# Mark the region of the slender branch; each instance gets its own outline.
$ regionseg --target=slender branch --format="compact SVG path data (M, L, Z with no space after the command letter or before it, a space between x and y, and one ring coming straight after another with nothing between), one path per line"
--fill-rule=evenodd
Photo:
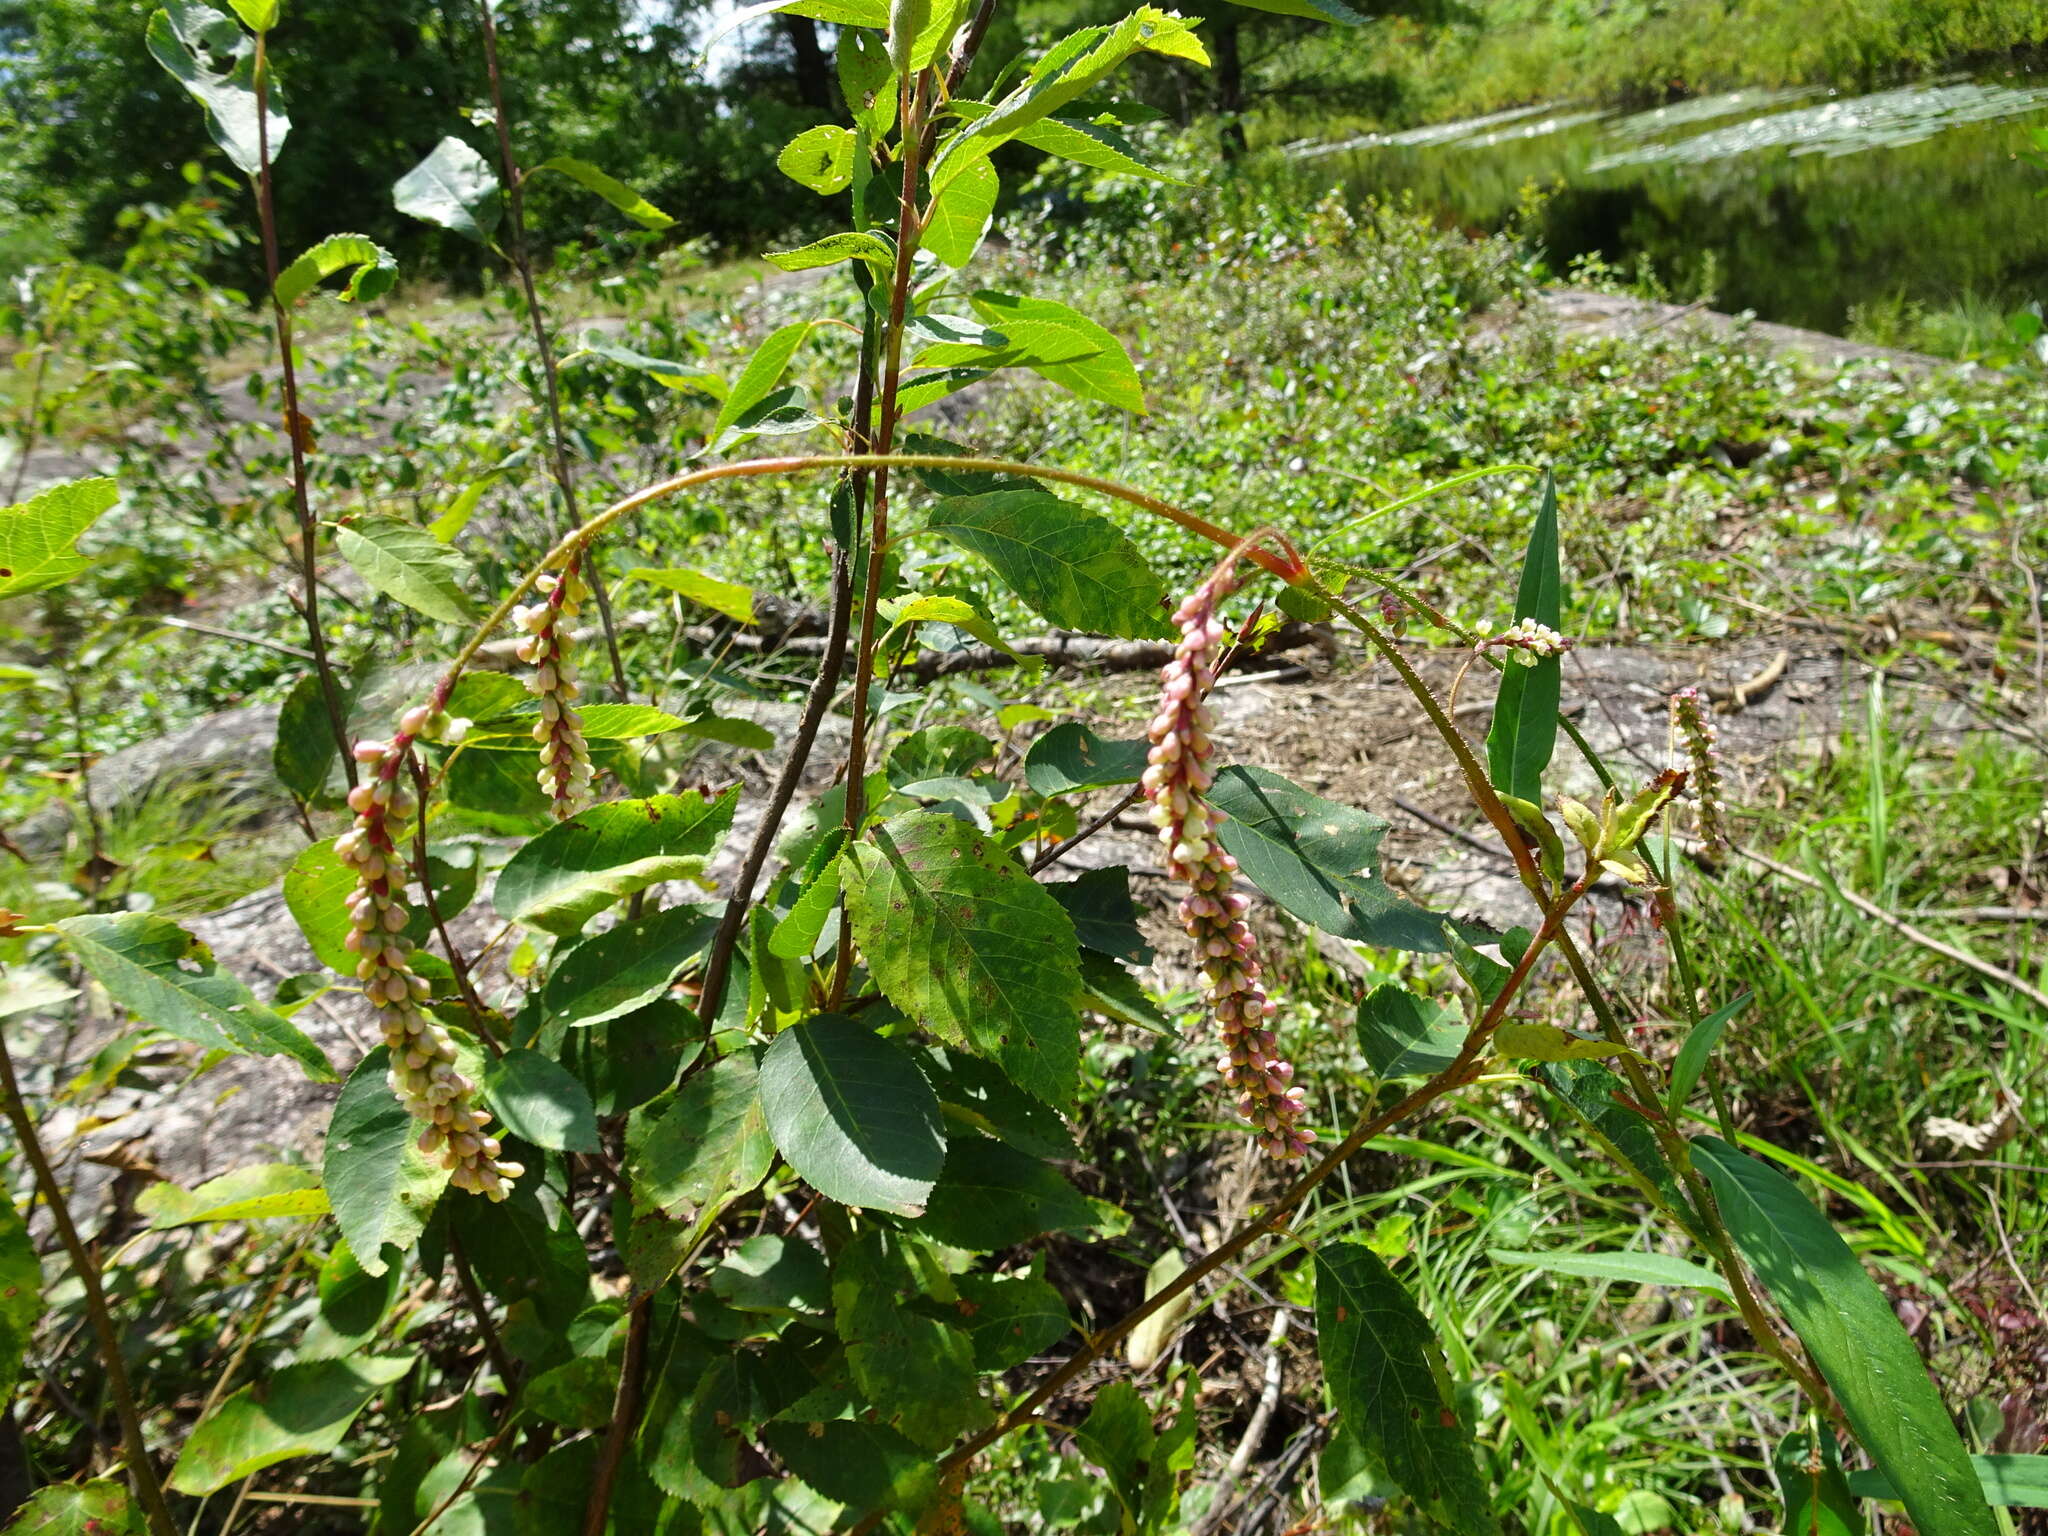
M493 1031L486 1023L487 1012L475 988L467 961L453 937L441 912L429 865L426 808L429 796L429 785L425 770L417 755L408 753L406 761L411 770L420 810L415 829L415 868L422 890L425 907L453 971L458 990L469 1013L476 1032L494 1057L502 1057L504 1052Z
M651 1324L651 1293L635 1300L630 1310L629 1325L611 1420L595 1467L583 1525L584 1536L604 1536L609 1520L609 1504L624 1452L638 1423Z
M449 1254L465 1301L476 1321L489 1359L509 1395L516 1390L516 1366L507 1352L489 1312L487 1303L460 1241L451 1227L449 1234Z
M84 1303L98 1344L107 1385L121 1427L125 1460L154 1536L177 1536L156 1470L150 1458L138 1409L121 1351L119 1336L108 1308L97 1261L82 1240L71 1217L66 1198L43 1147L21 1091L4 1035L0 1032L0 1104L34 1173L35 1180L82 1291Z
M257 200L267 283L279 351L285 434L291 451L293 501L299 532L300 579L304 590L300 606L330 728L350 788L357 784L357 768L351 753L342 695L328 654L319 610L318 525L310 506L305 447L308 423L299 408L291 317L276 293L280 264L267 119L268 76L265 32L256 33L253 72L258 150Z
M552 472L564 501L566 517L573 525L581 516L560 405L559 373L545 314L539 303L526 236L523 207L523 176L512 146L497 49L491 0L479 0L484 48L503 177L506 184L509 256L519 278L541 368L544 402L550 430ZM631 702L608 593L595 561L587 562L584 574L599 610L615 690L621 702Z

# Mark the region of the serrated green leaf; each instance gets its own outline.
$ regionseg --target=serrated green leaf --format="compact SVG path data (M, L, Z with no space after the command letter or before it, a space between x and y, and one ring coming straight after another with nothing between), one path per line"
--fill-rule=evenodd
M656 884L698 877L730 827L738 797L736 788L713 800L697 792L601 803L581 811L524 844L501 870L492 898L499 912L509 919L562 936L575 936L592 916L630 895Z
M693 1012L672 998L659 999L607 1022L573 1030L566 1035L561 1048L562 1065L576 1073L590 1095L597 1114L602 1117L626 1112L651 1100L676 1081L682 1068L702 1052L706 1030Z
M1540 1024L1503 1023L1494 1030L1492 1042L1498 1054L1506 1058L1551 1062L1598 1059L1628 1053L1628 1048L1599 1037L1582 1036L1556 1025Z
M1666 1255L1620 1251L1616 1252L1551 1251L1541 1252L1489 1249L1488 1255L1493 1261L1521 1267L1536 1267L1562 1274L1631 1284L1698 1289L1730 1300L1727 1281L1716 1271Z
M194 1427L167 1482L172 1490L191 1495L205 1495L285 1460L334 1451L355 1417L377 1394L409 1372L417 1357L407 1356L362 1356L289 1365L232 1394L207 1418Z
M845 1503L850 1510L890 1509L914 1513L932 1504L939 1493L938 1471L931 1455L893 1428L851 1418L814 1423L772 1422L761 1427L762 1438L797 1478L825 1497Z
M1065 1120L1046 1104L1012 1084L994 1064L967 1053L927 1047L923 1053L924 1071L939 1095L950 1132L963 1128L991 1137L1032 1158L1075 1160L1081 1155Z
M462 623L474 616L474 606L463 587L471 573L466 559L426 529L394 517L368 516L335 528L336 549L370 586L419 613L444 622Z
M1050 1232L1115 1236L1128 1228L1130 1218L1115 1206L1082 1195L1055 1167L999 1141L973 1134L956 1134L948 1138L946 1161L923 1216L910 1223L911 1228L944 1244L988 1253L1023 1243Z
M528 175L551 171L570 179L601 198L645 229L660 230L672 226L676 221L631 187L586 161L566 156L555 156L533 168Z
M810 959L826 924L837 909L841 886L842 862L836 852L802 889L787 915L777 923L769 939L769 951L775 958L800 961ZM832 835L843 846L844 830L840 829Z
M77 552L76 543L81 534L120 499L115 481L103 477L63 483L49 487L27 501L0 510L0 598L13 597L61 585L91 568L91 559Z
M977 1370L986 1373L1010 1369L1053 1347L1074 1328L1071 1316L1061 1294L1036 1271L1020 1275L966 1274L954 1281L958 1294L956 1326L970 1338Z
M689 1079L629 1158L635 1193L675 1217L702 1221L730 1197L752 1188L770 1171L775 1150L766 1122L759 1077L751 1055L741 1053L723 1058Z
M625 921L577 946L559 962L542 992L548 1013L571 1026L599 1023L636 1010L663 996L683 969L703 952L716 928L716 919L700 907L678 906Z
M885 140L894 125L898 103L895 77L885 40L864 29L851 28L841 32L836 57L836 67L842 95L857 124L864 128L871 143Z
M379 1045L348 1075L328 1126L321 1180L340 1229L367 1274L384 1274L386 1244L404 1252L416 1241L450 1176L416 1147L421 1125L412 1119L388 1087L389 1050Z
M147 1529L141 1510L132 1503L125 1484L113 1477L78 1483L60 1483L38 1489L14 1515L5 1536L144 1536Z
M1320 798L1260 767L1232 766L1217 773L1210 800L1228 816L1218 829L1218 839L1239 864L1245 877L1290 914L1337 937L1420 953L1438 953L1444 949L1443 919L1395 895L1374 865L1387 825L1381 817Z
M830 1307L830 1277L826 1261L816 1248L796 1238L764 1232L739 1244L708 1276L712 1292L735 1307L747 1310L805 1310L823 1312Z
M1234 4L1257 11L1324 21L1343 26L1362 26L1367 18L1340 0L1230 0Z
M763 1108L774 1143L798 1174L825 1196L850 1207L919 1215L945 1160L938 1100L904 1048L844 1015L823 1014L793 1026L777 1036L762 1062L760 1077Z
M1707 1178L1736 1247L1756 1274L1835 1394L1858 1441L1902 1496L1914 1528L1923 1536L1992 1536L1998 1527L1951 1417L1893 1307L1822 1213L1783 1174L1714 1137L1702 1135L1691 1143L1695 1163Z
M843 880L854 930L878 986L906 1014L952 1043L966 1045L1001 1064L1013 1081L1056 1107L1070 1102L1078 1081L1080 976L1074 926L1062 908L1015 863L954 817L913 811L892 819L874 832L874 841L849 846Z
M327 237L298 257L279 275L274 290L278 303L289 308L327 277L347 269L351 274L340 296L345 303L376 299L394 287L398 273L395 256L363 235L341 234Z
M253 71L253 42L227 16L193 0L168 0L164 8L151 14L144 39L150 54L203 108L209 135L247 177L258 176L265 142L273 165L281 151L291 126L272 93L260 130Z
M461 139L445 136L422 161L393 185L393 200L396 211L455 232L481 244L488 244L500 218L500 189L496 175L484 158Z
M262 1005L242 982L217 966L206 946L173 922L146 913L84 914L55 924L77 956L120 1006L157 1029L215 1050L264 1056L283 1055L295 1060L314 1081L335 1081L335 1071L318 1046L285 1017Z
M1184 181L1143 163L1128 140L1107 125L1070 118L1047 118L1016 135L1018 142L1078 164L1115 174L1137 176L1174 185L1185 185Z
M0 1402L10 1398L35 1327L43 1309L41 1267L30 1234L11 1198L0 1192Z
M845 190L852 180L856 135L843 126L828 124L807 129L789 142L776 159L777 168L798 184L823 195L831 195Z
M1130 870L1122 865L1093 869L1070 881L1045 883L1043 888L1070 914L1078 941L1084 948L1137 965L1149 964L1155 953L1139 927L1138 912L1129 887Z
M743 415L759 407L775 391L797 350L810 335L817 322L797 321L780 328L763 341L731 388L708 436L715 445Z
M1315 1251L1318 1346L1328 1390L1345 1427L1375 1455L1388 1473L1430 1519L1464 1536L1492 1536L1500 1530L1476 1462L1472 1434L1461 1413L1443 1350L1426 1318L1377 1254L1359 1242L1324 1242Z
M372 1338L399 1296L404 1280L402 1255L396 1248L386 1248L384 1274L374 1277L362 1268L345 1238L338 1239L320 1269L317 1283L319 1328L301 1344L298 1359L339 1358L353 1353Z
M1553 755L1561 694L1561 657L1541 657L1530 667L1510 663L1501 676L1487 742L1489 777L1500 791L1540 805L1543 801L1542 776ZM1543 493L1525 557L1513 616L1518 620L1529 618L1556 630L1562 623L1562 586L1555 476L1546 472Z
M136 1211L150 1219L150 1231L205 1223L312 1217L328 1213L329 1202L316 1171L308 1167L275 1163L244 1167L188 1190L170 1182L153 1183L136 1197Z
M984 560L1017 596L1051 622L1067 629L1125 638L1156 638L1171 633L1164 614L1165 587L1133 543L1108 520L1080 506L1042 492L1023 490L944 500L931 511L928 527Z
M595 1111L582 1084L565 1069L540 1052L529 1048L514 1048L492 1062L484 1076L482 1089L492 1110L510 1133L547 1150L593 1153L599 1150Z
M841 1250L834 1261L832 1293L836 1325L854 1381L877 1410L879 1420L929 1451L943 1450L960 1434L989 1422L994 1415L979 1393L972 1344L964 1335L901 1304L897 1294L910 1282L896 1255L882 1252L882 1234L871 1231Z
M966 168L934 199L923 237L922 245L941 261L955 268L965 267L979 247L988 228L1000 193L999 177L993 165L983 159Z
M337 748L319 676L309 673L297 679L281 707L272 752L273 769L282 785L300 800L310 802L322 795L336 759Z
M976 314L1004 337L1004 346L993 350L977 345L933 345L919 355L924 363L943 367L956 365L989 369L1011 366L1025 367L1084 399L1094 400L1142 415L1146 409L1138 374L1121 342L1106 329L1067 306L1045 299L1022 297L984 290L971 297Z

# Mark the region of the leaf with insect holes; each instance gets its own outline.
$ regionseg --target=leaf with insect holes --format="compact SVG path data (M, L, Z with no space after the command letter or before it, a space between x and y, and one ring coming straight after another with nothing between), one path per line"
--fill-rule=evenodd
M605 803L585 809L522 845L502 869L491 900L508 919L561 936L574 936L595 913L655 884L698 877L730 826L739 795L736 788L712 800L698 792Z
M367 516L335 527L336 549L369 585L415 611L442 622L461 623L472 617L475 609L463 586L471 573L467 560L427 530L395 517Z
M654 205L631 187L586 161L566 156L556 156L534 167L528 176L550 171L563 176L603 199L643 228L650 230L666 229L675 223L674 218Z
M99 980L116 1003L151 1026L213 1050L263 1056L283 1055L297 1061L313 1081L335 1081L335 1071L319 1047L291 1022L259 1002L242 982L216 965L208 948L173 922L144 912L84 915L65 919L55 925L83 965Z
M1554 753L1561 691L1562 658L1556 655L1541 657L1528 667L1510 661L1501 676L1487 741L1489 777L1497 789L1531 803L1542 804L1542 776ZM1554 630L1562 625L1562 584L1555 477L1546 471L1542 496L1526 553L1514 608L1515 619L1531 619Z
M285 1164L260 1164L236 1170L187 1190L167 1181L153 1184L136 1196L136 1211L149 1218L150 1230L164 1230L179 1226L285 1218L303 1218L326 1214L331 1206L315 1169Z
M338 1224L365 1271L375 1277L385 1273L385 1245L404 1251L417 1239L450 1176L415 1145L421 1129L391 1091L386 1079L389 1068L389 1049L379 1045L349 1075L329 1121L321 1179Z
M235 1392L191 1430L167 1484L174 1491L190 1495L206 1495L288 1459L331 1452L339 1445L356 1415L378 1394L411 1371L417 1356L359 1356L345 1359L313 1361L286 1366Z
M775 1155L764 1108L760 1078L751 1055L741 1053L723 1058L690 1078L629 1157L635 1194L676 1216L700 1218L732 1195L753 1187L769 1170Z
M344 270L350 273L349 280L340 296L345 303L376 299L393 288L399 272L392 254L363 235L342 234L329 236L299 256L278 277L274 291L278 303L287 308L316 287L324 279Z
M931 1087L905 1049L851 1018L823 1013L782 1031L768 1049L760 1071L762 1101L770 1134L794 1170L823 1195L849 1207L919 1215L944 1162L939 1105Z
M1074 925L1063 909L1016 863L961 822L940 813L913 812L895 817L876 830L873 840L848 847L843 877L854 933L883 994L926 1029L995 1060L1017 1084L1057 1108L1070 1102L1078 1082L1080 977Z
M856 137L852 131L842 126L828 124L813 127L798 135L783 148L776 160L777 168L798 184L823 195L832 195L844 190L852 181Z
M1345 1428L1371 1451L1394 1481L1429 1518L1464 1536L1496 1536L1499 1530L1476 1460L1471 1429L1459 1411L1458 1396L1441 1346L1428 1321L1380 1257L1360 1242L1323 1242L1314 1253L1318 1346L1328 1390Z
M1039 491L1017 490L943 500L930 513L928 527L985 561L1018 597L1054 624L1066 629L1125 638L1157 638L1172 633L1163 613L1164 585L1133 543L1110 521L1080 506Z
M462 139L445 136L422 161L393 185L394 208L399 212L452 231L481 244L488 244L501 216L498 178L483 157Z
M1710 1135L1692 1141L1693 1158L1711 1186L1733 1241L1832 1388L1859 1443L1900 1494L1914 1528L1922 1536L1992 1536L1998 1527L1948 1409L1888 1298L1828 1221L1784 1174Z
M79 1483L57 1483L40 1488L13 1514L6 1536L146 1536L147 1528L142 1511L132 1503L126 1485L117 1478L102 1478Z
M75 548L80 535L120 499L116 483L111 478L94 478L49 486L28 501L0 510L0 598L18 596L61 585L91 568L92 561Z
M203 109L209 135L247 177L259 175L265 146L274 165L291 127L272 93L260 123L254 86L253 43L227 16L192 0L166 0L165 7L150 15L144 39L149 52Z

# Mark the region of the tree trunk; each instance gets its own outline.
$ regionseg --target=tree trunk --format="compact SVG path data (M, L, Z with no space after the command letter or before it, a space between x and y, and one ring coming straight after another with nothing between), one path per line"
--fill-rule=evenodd
M831 64L820 42L814 20L784 12L777 17L789 41L794 57L794 75L799 98L804 105L822 114L830 115L835 113Z
M1228 17L1218 17L1212 20L1208 40L1212 46L1216 109L1222 120L1222 146L1226 158L1235 159L1246 153L1247 143L1243 122L1245 106L1244 80L1240 46L1240 22Z

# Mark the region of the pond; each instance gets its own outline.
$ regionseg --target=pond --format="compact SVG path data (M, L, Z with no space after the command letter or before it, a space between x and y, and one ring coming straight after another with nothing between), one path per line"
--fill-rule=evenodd
M1312 177L1339 180L1352 195L1403 193L1467 228L1497 229L1511 220L1531 185L1548 193L1534 228L1560 272L1575 258L1598 255L1634 274L1645 267L1680 300L1710 296L1718 307L1824 331L1842 332L1859 306L1914 305L1936 310L1974 303L2012 309L2048 294L2048 174L2022 159L2032 128L2048 125L2048 77L2016 74L1938 80L1858 96L1817 89L1733 92L1633 114L1550 104L1340 143L1293 145L1286 152Z

